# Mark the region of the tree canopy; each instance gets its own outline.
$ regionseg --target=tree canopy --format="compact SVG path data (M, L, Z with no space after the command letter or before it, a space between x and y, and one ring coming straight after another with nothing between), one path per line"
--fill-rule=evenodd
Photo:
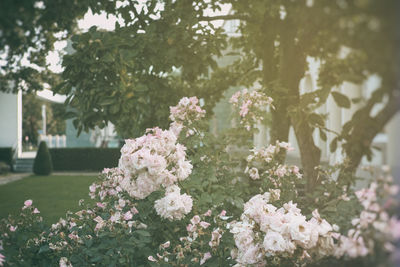
M15 92L21 89L27 91L34 91L43 89L43 83L47 82L53 85L57 76L52 74L47 67L45 58L49 51L53 50L53 46L55 41L69 38L77 29L77 19L82 18L85 13L90 9L96 13L101 11L97 8L100 3L103 9L114 4L108 1L77 1L45 0L41 1L33 0L2 0L0 4L0 91Z

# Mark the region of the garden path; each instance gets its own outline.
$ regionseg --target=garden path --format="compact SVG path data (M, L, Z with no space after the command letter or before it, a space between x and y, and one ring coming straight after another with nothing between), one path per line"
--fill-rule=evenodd
M32 174L30 173L12 173L4 176L0 176L0 185L2 185L15 181L22 179Z

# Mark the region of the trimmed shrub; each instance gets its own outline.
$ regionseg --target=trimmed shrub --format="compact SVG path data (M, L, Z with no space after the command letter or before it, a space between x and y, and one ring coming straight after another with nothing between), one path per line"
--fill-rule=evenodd
M100 171L106 168L110 168L118 165L119 158L121 154L120 152L120 148L51 148L49 150L52 158L53 166L54 171Z
M12 148L10 147L0 147L0 161L2 161L10 165L12 164Z
M11 171L11 169L9 165L3 161L0 161L0 174L6 174Z
M47 144L43 141L42 141L39 146L39 147L35 160L34 159L33 172L37 175L50 175L53 169L52 161L50 153L47 147Z

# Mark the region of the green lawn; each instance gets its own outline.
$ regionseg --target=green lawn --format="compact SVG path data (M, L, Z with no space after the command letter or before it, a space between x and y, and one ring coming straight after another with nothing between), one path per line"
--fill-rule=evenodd
M56 222L60 217L64 217L67 210L75 211L79 210L78 201L85 198L85 201L91 201L88 195L89 190L88 187L97 178L92 176L69 176L53 175L51 176L30 176L18 181L0 186L0 219L8 216L8 214L18 214L26 199L33 199L33 205L39 209L46 223L51 224Z

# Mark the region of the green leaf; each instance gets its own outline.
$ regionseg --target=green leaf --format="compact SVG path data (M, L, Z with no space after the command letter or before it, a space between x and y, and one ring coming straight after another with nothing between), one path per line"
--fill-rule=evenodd
M102 255L99 255L91 259L91 262L97 262L103 259Z
M348 108L350 108L351 104L351 103L348 97L343 94L342 94L338 92L331 92L332 95L335 101L339 107Z
M331 152L335 152L337 148L338 137L335 137L330 144L330 150Z
M327 136L325 132L320 128L319 129L319 133L321 140L326 141L327 141Z
M142 230L136 230L135 233L137 233L139 235L147 237L150 237L151 235L148 231Z
M110 113L114 115L115 114L119 112L120 108L121 107L119 103L116 103L110 107Z
M311 113L308 118L310 122L314 125L324 126L324 120L322 116L322 115L314 113Z
M41 246L38 253L41 254L39 253L43 253L49 251L50 249L48 245L43 245L45 246Z
M112 98L108 97L110 98L105 98L100 101L99 104L103 106L114 104L115 100L116 99Z
M86 241L85 239L85 244L89 249L91 247L93 243L93 239L88 239Z

